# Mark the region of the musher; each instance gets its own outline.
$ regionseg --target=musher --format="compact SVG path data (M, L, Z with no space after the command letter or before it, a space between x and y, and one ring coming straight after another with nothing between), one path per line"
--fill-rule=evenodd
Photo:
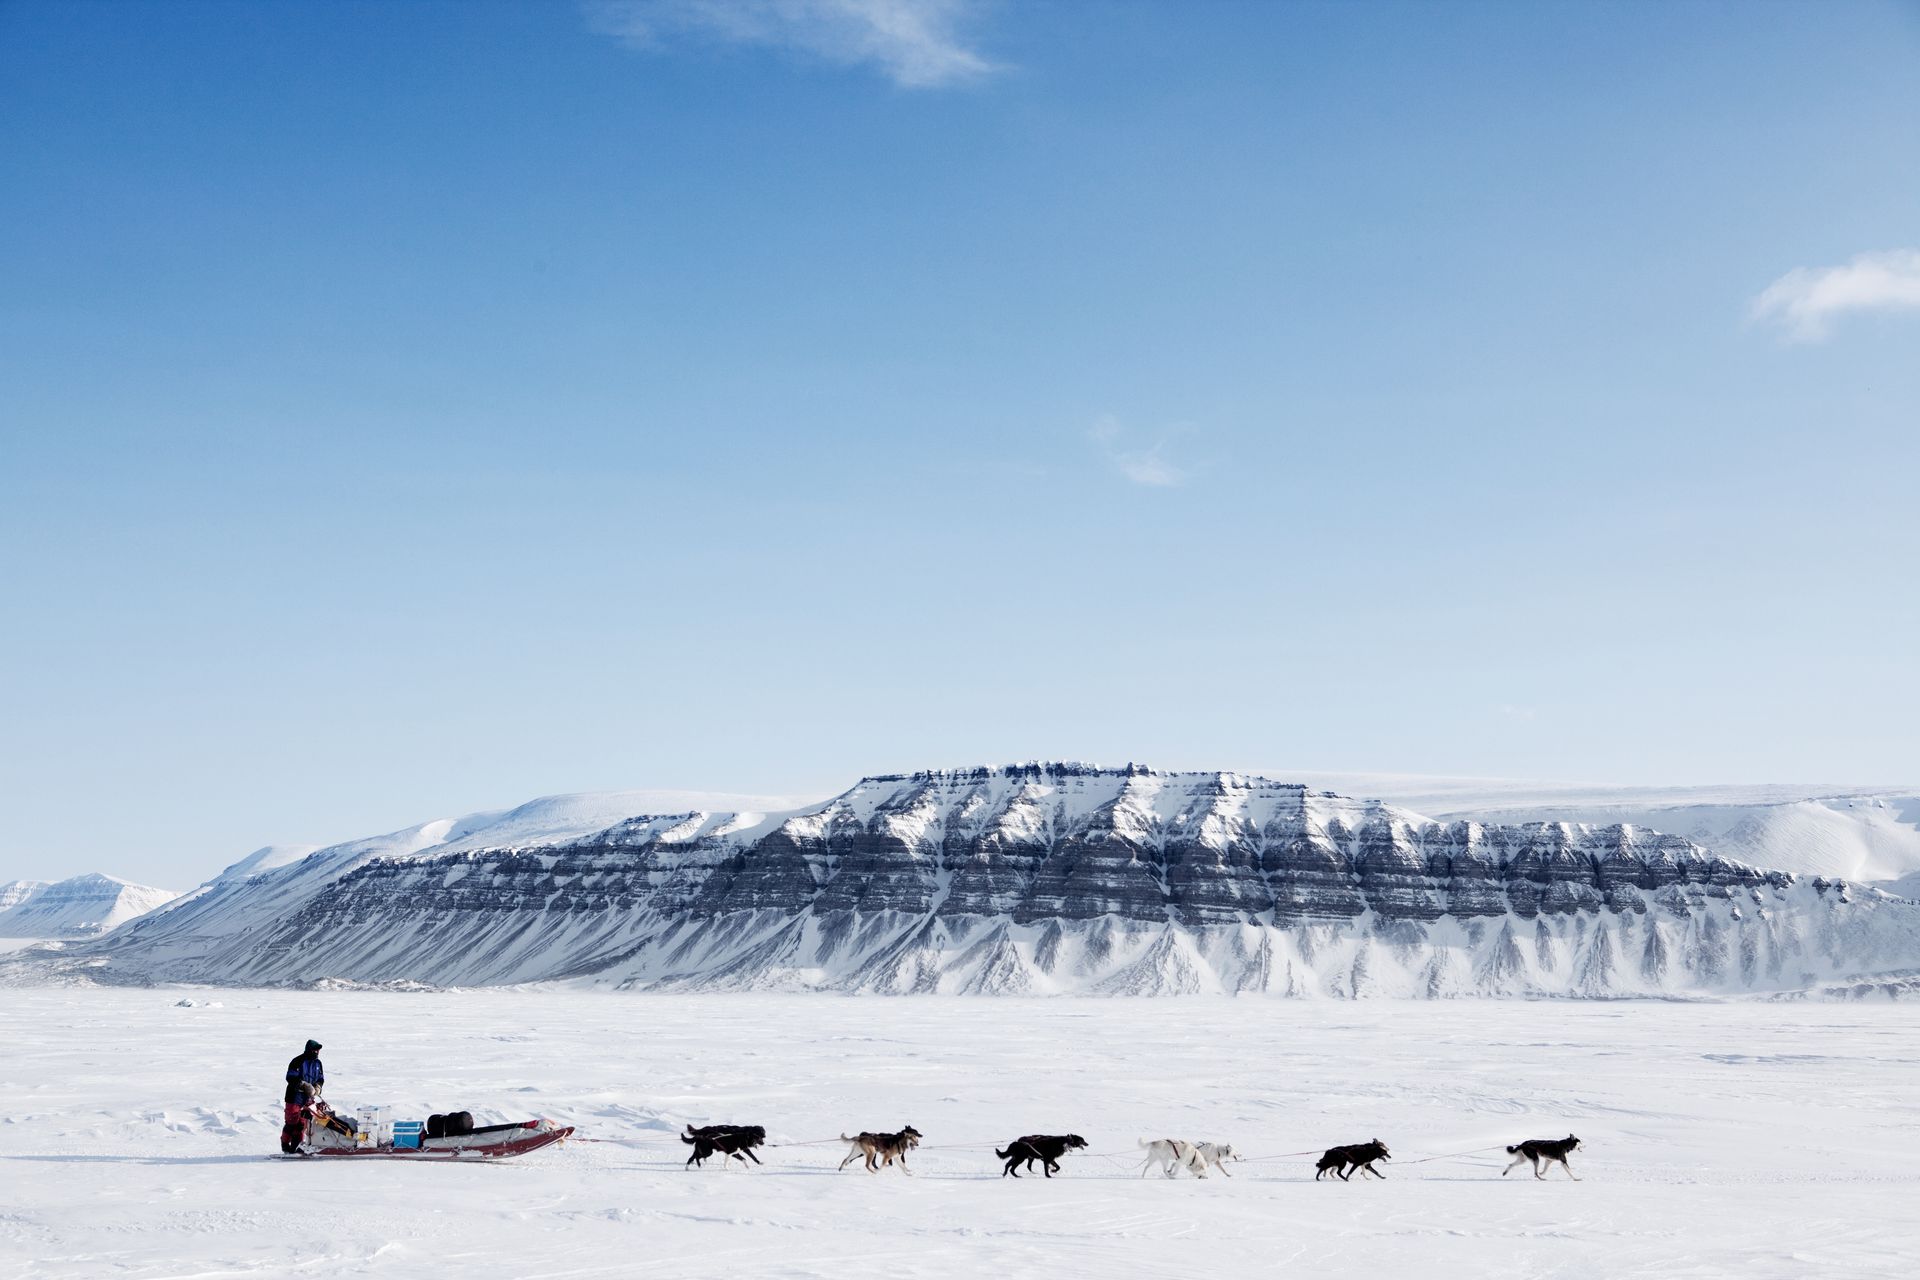
M289 1062L286 1074L287 1087L284 1101L288 1104L295 1104L298 1100L298 1084L304 1081L312 1086L312 1094L317 1099L321 1094L325 1083L324 1069L319 1056L322 1046L317 1040L308 1039L304 1051Z
M293 1154L307 1140L314 1115L314 1104L318 1101L324 1082L324 1069L319 1056L322 1045L309 1038L302 1053L291 1060L287 1068L281 1148L284 1153Z

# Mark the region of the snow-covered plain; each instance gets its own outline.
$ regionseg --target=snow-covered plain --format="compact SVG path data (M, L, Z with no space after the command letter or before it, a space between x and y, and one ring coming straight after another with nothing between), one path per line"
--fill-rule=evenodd
M1920 1006L1899 1003L1413 1002L857 999L799 995L629 996L525 990L425 994L85 988L0 990L0 1275L40 1277L617 1276L1299 1275L1529 1277L1907 1275L1920 1248ZM282 1065L309 1034L327 1043L328 1094L338 1104L392 1103L402 1116L465 1107L486 1120L549 1115L593 1138L495 1166L274 1159ZM758 1172L684 1172L672 1132L685 1121L762 1123L783 1144L911 1122L927 1136L911 1177L835 1171L837 1145L775 1146ZM1136 1178L1136 1137L1220 1139L1257 1158L1379 1136L1395 1151L1386 1182L1314 1184L1310 1161L1252 1160L1207 1181ZM1053 1181L1002 1179L987 1144L1030 1131L1078 1131L1092 1144ZM1416 1161L1571 1130L1588 1144L1573 1160L1584 1182L1501 1175L1499 1152Z

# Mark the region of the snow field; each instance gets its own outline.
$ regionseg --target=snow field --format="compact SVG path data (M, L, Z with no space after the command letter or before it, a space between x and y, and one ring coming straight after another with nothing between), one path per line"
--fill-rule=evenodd
M1905 1275L1920 1244L1920 1008L1896 1003L1410 1002L859 999L798 995L636 996L529 990L424 994L157 989L0 990L0 1275L40 1277L438 1276L573 1277L720 1274L782 1277L1167 1274L1685 1276ZM325 1042L329 1098L344 1109L387 1102L401 1118L464 1107L483 1122L547 1115L595 1139L492 1165L275 1159L281 1071L309 1034ZM774 1144L912 1123L927 1136L910 1176L838 1172L839 1145L772 1146L757 1172L684 1171L675 1131L685 1122L764 1123ZM1208 1180L1137 1178L1136 1138L1165 1136L1231 1142L1252 1159ZM1061 1178L1002 1179L989 1146L1029 1131L1082 1133L1096 1155L1068 1155ZM1414 1161L1572 1131L1587 1144L1572 1160L1584 1182L1501 1175L1503 1152ZM1375 1137L1389 1144L1388 1182L1313 1183L1311 1158L1257 1159Z

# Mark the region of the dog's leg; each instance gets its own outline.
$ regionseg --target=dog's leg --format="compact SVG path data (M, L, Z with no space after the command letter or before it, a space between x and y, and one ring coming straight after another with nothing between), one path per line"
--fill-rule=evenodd
M839 1165L839 1170L842 1171L855 1159L862 1154L861 1149L857 1146L850 1150L847 1156Z
M1504 1177L1514 1168L1525 1162L1527 1158L1524 1153L1515 1156L1514 1160L1503 1170L1502 1175Z
M1544 1180L1541 1161L1539 1157L1533 1157L1533 1170L1535 1179Z
M1573 1175L1570 1167L1570 1163L1563 1157L1560 1162L1570 1178L1577 1181L1580 1180L1577 1175Z

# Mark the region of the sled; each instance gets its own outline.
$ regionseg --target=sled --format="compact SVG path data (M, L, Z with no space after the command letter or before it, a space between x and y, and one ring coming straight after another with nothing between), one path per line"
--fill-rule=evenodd
M419 1148L390 1145L324 1145L308 1147L283 1158L384 1158L417 1161L459 1159L478 1160L501 1159L523 1155L563 1141L575 1132L573 1126L558 1126L545 1119L479 1127L470 1133L453 1136L422 1138Z

